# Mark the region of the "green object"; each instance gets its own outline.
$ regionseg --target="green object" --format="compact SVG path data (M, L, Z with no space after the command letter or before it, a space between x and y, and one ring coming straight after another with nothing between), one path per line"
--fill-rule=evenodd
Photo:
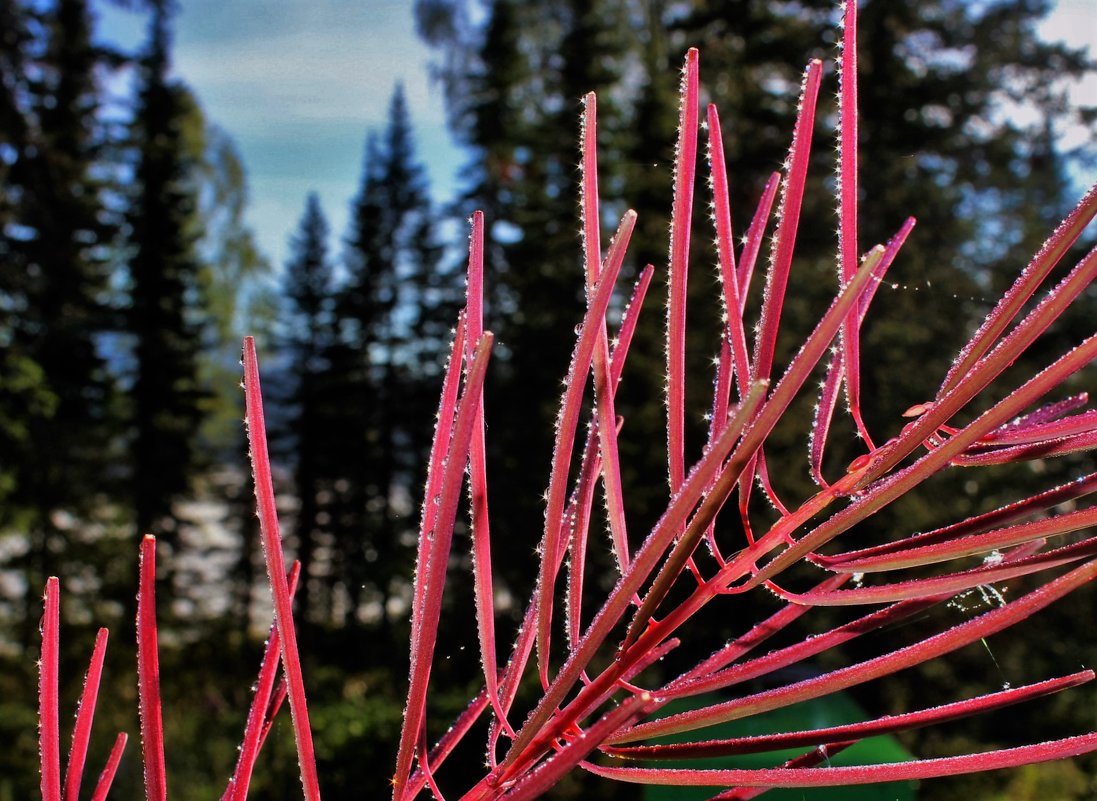
M722 739L827 727L866 720L868 716L847 694L836 694L770 712L713 726L700 732L691 732L673 737L660 738L657 742L681 742L700 739ZM768 791L761 797L768 801L917 801L917 782L901 781L877 784L841 787L801 788L779 788ZM914 759L893 736L876 736L864 740L836 755L830 762L834 766L902 762ZM777 766L806 751L802 749L697 760L659 761L660 766L672 767L752 769ZM650 786L644 789L643 801L688 801L712 798L721 788L699 787ZM672 714L702 705L697 698L693 704L685 701L668 704L664 714Z

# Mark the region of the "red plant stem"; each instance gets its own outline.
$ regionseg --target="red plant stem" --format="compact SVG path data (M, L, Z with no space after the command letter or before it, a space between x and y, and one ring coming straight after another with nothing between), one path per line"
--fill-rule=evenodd
M822 74L822 61L813 60L805 72L799 110L789 153L789 172L783 183L778 215L778 224L771 264L768 271L759 331L752 362L755 377L770 378L775 346L779 328L784 297L793 255L808 167L816 105Z
M872 659L792 684L638 725L616 738L615 742L631 741L685 731L757 714L826 695L911 667L955 650L1024 620L1097 576L1097 560L1083 565L1016 600L919 642ZM649 643L659 642L666 633L674 628L667 617L660 625L653 626L644 640Z
M626 569L630 558L618 448L615 404L614 400L615 384L610 375L610 355L606 322L604 318L599 323L600 330L594 352L593 365L596 409L601 455L601 462L607 514L616 557L621 573ZM592 296L601 273L601 245L597 165L597 101L593 92L584 97L584 111L582 117L581 153L582 187L581 191L583 248L585 259L586 287L588 297Z
M710 485L715 474L721 472L721 478L705 501L708 514L715 514L741 474L744 461L750 459L775 425L837 333L846 312L861 296L884 250L877 247L864 261L856 277L845 287L791 363L781 381L736 450L737 457L723 467L726 452L716 446L705 454L635 557L629 571L623 576L591 623L578 648L572 653L519 732L503 764L516 760L554 712L627 609L630 600L658 565L682 523ZM652 628L663 631L668 619L678 625L722 590L710 582L698 589L684 605ZM612 684L628 665L618 659L603 674ZM703 530L712 518L696 514L690 524ZM652 641L645 635L640 639L646 643Z
M737 474L745 465L741 464L737 471L734 457L721 473L711 479L708 494L697 513L695 519L687 526L664 561L630 626L622 647L627 647L637 638L678 578L723 501L723 497L717 492L712 492L718 481L728 482L731 471ZM756 381L742 403L721 432L719 442L722 448L738 440L744 429L754 421L759 407L763 401L768 384ZM703 525L697 525L697 520L704 520Z
M234 772L222 797L222 801L245 801L255 763L261 747L262 735L276 679L281 649L280 639L276 625L272 625L268 637L252 702L247 716L243 738ZM292 600L296 592L300 574L301 563L295 560L292 566L289 581L289 593Z
M582 600L584 585L587 546L594 491L595 479L601 467L601 461L596 448L598 423L594 421L583 455L576 487L566 517L571 530L569 550L569 576L567 582L567 628L570 648L574 650L580 638Z
M1097 732L1042 743L960 756L860 766L813 768L784 768L701 770L654 768L624 768L587 765L587 769L596 775L621 781L658 785L699 786L811 787L838 786L898 781L908 781L967 774L1061 759L1097 751Z
M286 678L302 783L306 801L320 801L320 792L303 678L294 622L269 460L258 363L253 337L245 337L243 353L247 428L265 561L274 602L274 615L281 643L283 668Z
M927 565L961 557L974 555L1080 530L1097 524L1097 506L1086 509L1007 527L950 541L909 548L882 555L842 561L840 569L845 572L867 573Z
M712 478L722 467L723 461L739 436L736 430L728 428L694 468L682 489L637 553L629 569L616 586L588 628L578 646L569 657L518 734L504 762L504 767L521 756L528 757L526 750L531 740L538 737L556 708L579 678L590 660L628 608L631 600L654 569L661 564L663 556L690 510L699 502ZM612 686L631 664L616 660L600 679Z
M65 801L79 801L80 788L85 765L105 657L108 635L107 629L101 627L97 634L79 705L65 776Z
M840 389L846 373L844 350L837 350L831 360L817 404L809 437L809 471L815 482L824 489L829 486L822 474L823 457L830 426L837 403ZM915 225L915 219L910 217L888 243L884 255L876 269L873 283L866 291L858 307L856 318L856 331L862 325L872 300L887 271Z
M44 599L44 614L42 622L42 646L39 667L39 722L40 788L43 801L61 801L59 702L58 693L59 667L59 580L55 577L49 577L46 583Z
M745 662L733 665L722 670L713 672L686 683L676 683L673 689L667 688L664 693L670 697L691 696L726 688L763 676L772 675L778 670L804 661L863 635L909 618L952 596L947 593L940 593L934 596L922 595L914 599L894 604L819 634Z
M426 588L424 580L429 548L429 533L434 529L443 471L441 467L446 450L449 446L462 373L462 354L465 347L467 312L463 310L459 313L445 373L432 443L420 520L414 583L414 597L411 614L411 648L415 648L418 641L423 598Z
M445 797L436 782L431 767L427 750L426 720L424 719L421 725L421 729L418 739L418 750L417 757L420 767L433 796L436 801L445 801Z
M641 652L633 650L615 662L614 669L605 671L581 689L570 703L544 727L536 732L530 741L515 755L518 750L513 747L506 760L463 797L461 801L480 801L493 796L494 791L507 785L534 765L543 754L552 749L558 740L577 728L581 721L604 703L621 687L628 687L627 683L679 645L679 640L672 638L655 647Z
M489 506L488 493L484 398L481 391L469 457L470 511L476 612L482 669L485 677L485 685L496 716L507 732L514 734L499 702L498 675L496 648ZM484 214L477 210L472 216L469 249L466 303L467 329L465 349L466 369L471 369L476 345L483 334L484 278Z
M1074 244L1097 213L1097 184L1095 184L1043 245L1009 290L1003 296L980 328L964 347L947 374L938 392L939 398L957 387L966 375L987 352L1037 289L1042 282Z
M788 602L783 608L765 620L757 624L742 636L736 638L701 662L664 686L662 692L668 692L714 673L742 657L767 640L782 631L810 610L810 607ZM847 573L829 576L816 586L815 591L833 591L848 581L850 577Z
M667 430L669 482L671 496L677 494L685 479L685 426L684 422L686 295L692 211L697 154L698 116L699 52L692 47L687 53L683 69L681 87L681 102L676 153L669 257L667 323Z
M641 309L654 272L653 266L649 264L641 272L635 283L632 294L624 311L620 326L611 358L611 377L615 388L620 381L629 347L635 331Z
M843 283L851 279L856 272L859 258L858 237L858 132L857 2L846 2L844 6L842 51L839 61L839 108L840 132L838 170L839 174L839 251L840 275ZM853 311L847 317L842 336L842 348L847 402L858 433L870 451L875 448L863 419L860 406L860 353L858 312Z
M637 280L628 304L624 311L620 329L610 358L610 374L615 388L620 379L645 296L653 275L653 266L647 265ZM502 702L505 709L509 709L515 697L519 681L524 672L532 646L536 608L536 597L534 597L524 616L502 683ZM489 760L493 759L500 731L494 726L489 738ZM593 442L589 433L587 448L593 448ZM558 555L561 564L563 554Z
M752 360L753 377L767 379L771 378L772 366L795 244L810 155L817 98L821 82L822 62L816 59L809 63L803 78L796 122L786 164L787 174L783 182L778 211L778 220L763 297L761 313ZM739 507L748 542L753 542L747 510L756 472L764 457L760 451L747 468L741 481ZM763 473L763 487L769 499L781 510L782 505L773 491L767 476Z
M636 218L635 212L627 211L623 218L611 254L599 279L596 290L592 292L570 363L563 400L558 417L549 486L537 590L537 645L538 673L543 686L548 686L549 655L553 603L560 549L559 537L567 491L567 480L587 377L591 367L595 345L609 304L628 240Z
M1005 447L997 447L987 450L980 450L963 454L953 459L950 464L960 467L973 467L1012 463L1037 459L1050 458L1097 448L1097 432L1092 430L1076 434L1046 439L1041 441Z
M1093 433L1097 428L1097 410L1090 410L1083 413L1046 422L1023 425L1005 426L987 437L982 444L998 446L1033 444L1045 444L1050 441L1076 435Z
M785 762L781 767L793 769L812 767L824 762L829 762L830 758L855 745L858 741L852 740L833 743L815 749ZM747 801L767 792L771 788L765 787L739 787L729 789L712 797L707 801Z
M859 522L908 492L947 465L949 461L979 439L1030 406L1073 374L1097 358L1097 335L1091 337L1014 391L936 449L926 454L914 464L879 483L849 506L841 510L783 551L738 589L744 590L772 577L807 554L812 553ZM745 574L755 559L788 542L787 535L804 520L797 519L793 522L779 521L763 539L743 553L736 561L720 569L719 581L729 584Z
M856 723L819 729L700 742L608 748L606 752L615 756L636 759L687 759L758 753L793 748L807 747L906 731L955 720L1028 701L1078 686L1096 678L1093 671L1085 670L1067 676L917 711Z
M288 686L284 676L282 676L273 692L269 705L264 716L262 728L258 744L258 750L261 751L272 728L278 713L286 700L288 696Z
M653 265L647 265L636 281L629 302L625 308L616 342L611 355L610 366L611 378L615 386L620 380L624 365L646 293L653 275ZM505 710L509 709L516 695L519 681L524 672L532 647L534 637L536 608L535 597L527 609L508 663L502 674L500 685L501 703ZM472 727L488 703L482 690L436 745L429 756L432 765L438 766ZM494 757L501 728L496 720L492 722L489 734L489 760L494 767ZM423 771L417 770L409 782L408 796L414 796L427 783ZM594 446L588 435L587 448ZM563 561L560 553L557 568Z
M1037 307L987 354L950 384L951 389L939 395L932 406L904 430L897 440L877 450L861 475L856 488L862 488L890 471L961 410L1029 347L1097 277L1097 250L1091 250L1062 281L1041 300ZM1029 401L1028 405L1034 404L1055 387L1051 384ZM990 434L992 430L981 431L980 437ZM975 443L977 439L965 443L965 448ZM1026 407L1019 407L1013 417Z
M588 757L608 734L651 712L657 705L656 700L646 692L631 696L614 709L608 712L587 730L565 744L560 751L518 780L512 788L500 797L506 801L531 801L549 790L569 771Z
M1059 419L1073 410L1083 407L1089 400L1088 393L1082 392L1059 401L1047 404L1010 422L986 438L989 441L995 441L1000 437L1026 430L1032 427Z
M828 593L786 594L794 602L820 606L834 606L884 603L922 597L927 593L959 593L984 585L988 585L1037 572L1062 566L1097 554L1097 538L1090 538L1054 550L1013 560L1008 564L988 564L974 569L927 578ZM1041 548L1043 539L1037 539L1025 544Z
M481 690L447 730L427 755L428 760L435 770L441 765L489 706L485 691ZM408 797L414 798L427 783L426 772L420 767L412 775L408 782L406 793Z
M147 801L166 801L167 795L159 674L155 587L155 567L156 539L147 534L142 541L140 551L140 573L137 620L139 703L146 795Z
M909 548L953 541L961 537L984 532L1014 522L1028 515L1042 512L1059 504L1074 500L1097 491L1097 471L1070 482L980 515L969 518L945 527L892 542L826 557L816 556L812 561L816 564L833 570L850 561L891 553Z
M452 435L445 463L445 472L441 485L441 498L429 549L423 581L425 588L418 641L412 650L408 696L393 782L393 800L400 801L404 796L425 711L427 690L437 635L444 586L457 510L460 503L462 479L467 464L472 436L480 405L480 398L493 340L492 334L485 332L477 346L476 355L466 377L465 387L459 402Z
M740 306L738 316L743 315L757 258L761 250L765 231L781 182L781 173L775 172L770 175L764 187L750 225L747 230L745 241L738 263L738 275Z
M624 310L620 328L611 356L610 365L611 377L615 388L620 379L646 294L653 276L654 268L649 263L641 273L635 284L628 304ZM502 684L502 702L505 709L509 709L515 698L519 681L524 672L532 647L535 628L536 595L528 607L515 642ZM500 729L493 726L489 739L489 760L493 764ZM588 432L588 447L593 447L590 436ZM639 600L634 595L634 601L638 606ZM558 554L561 563L564 554Z
M112 784L128 740L127 734L119 733L109 755L106 765L101 773L91 801L105 801Z
M726 336L730 345L740 398L744 397L752 376L741 310L742 300L737 278L731 222L729 191L721 129L716 107L710 104L707 110L707 122L709 130L709 145L712 167L712 188L717 244L726 327Z

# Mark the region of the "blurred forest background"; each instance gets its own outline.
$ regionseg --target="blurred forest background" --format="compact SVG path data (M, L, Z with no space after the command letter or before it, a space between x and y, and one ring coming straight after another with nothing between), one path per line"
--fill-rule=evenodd
M166 738L174 798L213 798L229 777L270 616L243 439L238 357L243 333L259 338L287 547L305 570L296 605L326 798L384 797L406 691L408 611L419 495L450 328L463 297L463 218L482 208L489 224L489 326L499 338L487 395L498 612L506 643L532 585L555 410L584 296L575 197L579 97L599 91L601 177L607 220L630 206L640 214L627 271L665 265L680 60L687 46L700 46L704 92L722 111L738 232L787 150L803 65L835 54L837 8L833 0L417 0L408 22L432 48L452 134L466 155L456 200L432 196L400 87L394 87L387 126L368 132L348 229L331 232L317 196L304 197L287 264L272 265L245 221L247 172L229 134L203 113L201 99L172 73L172 4L167 0L116 0L147 16L148 38L132 53L97 45L95 14L107 0L0 0L0 801L35 797L38 790L35 697L41 591L48 574L63 580L63 703L74 705L97 626L108 626L113 636L89 772L101 764L116 729L137 732L132 623L139 533L158 535ZM1036 38L1048 0L872 0L861 3L862 250L889 237L909 214L920 221L866 323L863 385L868 426L884 440L898 430L903 409L931 396L957 347L1097 173L1094 109L1068 107L1063 81L1097 69L1089 54ZM1082 591L1018 630L854 695L874 712L896 711L1097 664L1092 591ZM661 393L662 286L657 278L618 400L631 531L647 530L666 496ZM1094 468L1090 456L1076 455L1037 466L963 473L884 513L864 537L892 537L975 513ZM784 360L832 294L836 280L830 109L820 120L789 305ZM1097 695L1085 689L1026 710L911 735L902 744L923 757L1035 741L1096 725ZM1091 759L922 785L921 799L1083 799L1097 794ZM480 686L466 557L452 565L456 596L441 637L431 720L440 731ZM705 215L697 214L691 295L690 447L699 454L718 332L713 255ZM803 445L812 398L778 432L770 472L791 498L809 492ZM253 784L256 798L297 798L292 735L283 715ZM1094 330L1097 296L1093 294L1043 341L1042 364ZM741 631L766 607L706 618L713 642ZM139 745L132 739L113 798L140 796ZM557 796L631 798L639 790L576 780ZM883 633L821 660L851 661L911 632ZM832 468L838 470L859 452L848 425L836 434ZM1074 152L1060 146L1062 132L1089 131ZM975 600L936 613L960 618L978 611ZM708 654L708 640L679 650L682 659ZM457 771L477 771L483 754L472 752Z

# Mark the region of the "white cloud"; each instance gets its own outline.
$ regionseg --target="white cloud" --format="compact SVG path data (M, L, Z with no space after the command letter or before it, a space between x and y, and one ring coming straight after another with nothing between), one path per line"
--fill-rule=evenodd
M416 37L410 3L373 0L327 0L263 2L256 0L183 0L176 23L175 70L196 90L207 113L236 139L248 169L253 201L250 216L264 250L280 265L286 258L286 242L304 206L305 193L315 188L320 194L335 237L341 237L345 229L348 205L357 187L366 132L384 127L393 87L403 81L421 160L425 163L438 196L452 194L453 174L463 159L446 135L443 102L438 87L432 86L426 70L430 52Z

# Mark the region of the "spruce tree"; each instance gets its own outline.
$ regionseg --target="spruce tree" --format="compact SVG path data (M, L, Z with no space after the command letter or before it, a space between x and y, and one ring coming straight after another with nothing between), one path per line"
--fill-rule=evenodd
M340 291L336 311L338 342L332 353L332 370L346 409L340 458L343 466L334 515L342 567L352 594L352 609L370 616L388 626L386 604L394 588L375 580L406 564L409 556L400 534L413 518L427 440L430 403L426 402L420 377L425 365L438 363L450 324L440 322L453 306L451 290L435 270L437 248L431 228L432 217L425 172L415 155L410 120L402 87L397 87L392 97L384 136L368 135L361 186L353 204L345 254L346 281Z
M318 611L312 582L314 556L321 534L331 530L325 523L329 516L324 499L332 491L330 456L340 437L336 426L335 399L330 391L331 374L329 360L333 339L333 273L328 254L328 226L316 194L310 194L297 232L291 241L292 255L286 267L283 289L287 307L278 331L279 352L288 359L287 378L292 387L283 425L291 441L286 444L294 470L294 485L299 504L295 520L296 550L302 573L297 599L298 607L305 616L321 611L330 616L330 602Z
M0 523L16 524L30 535L28 588L39 585L47 540L77 562L86 562L78 538L60 536L59 524L84 516L101 504L116 475L106 464L119 435L114 381L101 354L114 325L110 307L108 277L118 221L106 201L106 133L100 116L99 75L108 58L92 44L90 11L85 0L60 0L45 8L9 3L0 12L3 22L3 99L4 189L0 210L3 221L0 249L5 265L0 285L0 337L3 349L0 364L4 387L0 392L0 435L7 456L0 495L9 494Z
M200 268L192 222L196 207L188 161L181 137L186 105L184 87L170 79L170 8L166 1L154 3L148 48L141 62L141 82L133 127L136 155L134 173L136 192L130 211L130 303L129 330L134 342L132 478L136 522L139 533L171 534L169 518L172 500L185 491L196 461L195 432L202 417L203 390L198 380L198 362L202 339L198 279Z

